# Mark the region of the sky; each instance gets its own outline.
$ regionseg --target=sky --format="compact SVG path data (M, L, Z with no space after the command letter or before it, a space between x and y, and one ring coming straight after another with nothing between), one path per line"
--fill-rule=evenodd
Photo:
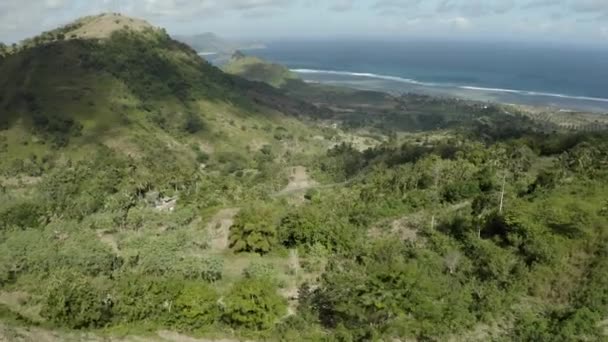
M210 31L229 38L268 39L354 37L377 38L422 38L493 39L539 41L583 42L602 46L608 44L608 0L0 0L0 41L11 43L70 22L78 17L105 12L120 12L126 15L144 18L156 26L165 27L172 34L194 34Z

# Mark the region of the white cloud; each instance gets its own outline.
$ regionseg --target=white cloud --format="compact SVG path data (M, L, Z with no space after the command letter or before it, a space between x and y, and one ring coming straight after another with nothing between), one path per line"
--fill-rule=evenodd
M464 14L471 16L478 16L494 14L504 14L516 8L516 4L514 0L442 0L437 7L437 12L446 12Z
M67 1L65 0L46 0L45 2L46 8L51 9L56 9L61 8L66 5Z
M473 28L473 23L468 18L462 17L457 17L453 18L450 18L444 21L447 23L452 27L455 29L462 30L468 30Z
M177 22L207 18L214 18L233 12L255 15L262 15L263 11L273 12L287 8L298 3L303 0L93 0L0 0L0 40L15 37L21 38L62 25L81 16L105 12L120 12L128 15L140 17L154 21L160 18L165 22Z
M329 8L333 11L340 12L348 11L353 10L357 1L355 0L337 0L332 3Z
M271 35L282 30L281 35L291 32L308 32L310 25L318 26L318 30L328 28L327 34L334 32L360 32L364 34L382 33L388 21L412 29L422 22L441 25L437 28L420 28L420 32L443 30L448 34L453 30L466 30L484 35L501 34L514 27L514 23L528 16L535 22L519 26L546 36L551 25L557 29L568 26L570 30L582 37L598 36L608 17L608 0L0 0L0 40L11 41L24 38L69 22L81 16L105 12L119 12L132 16L144 18L156 25L164 26L171 30L184 32L190 29L211 30L219 28L237 35L242 30L247 30L244 34L255 35L258 29ZM332 23L331 12L341 12L339 24ZM361 21L374 23L364 30Z

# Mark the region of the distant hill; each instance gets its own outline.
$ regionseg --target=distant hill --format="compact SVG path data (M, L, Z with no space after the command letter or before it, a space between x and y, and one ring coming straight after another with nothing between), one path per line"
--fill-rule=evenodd
M238 50L232 57L228 63L222 67L224 71L231 74L240 76L251 81L263 82L271 85L274 87L279 88L287 84L288 81L293 80L299 80L298 76L286 67L278 64L270 63L259 58L245 55Z
M257 43L241 43L228 40L221 37L213 33L206 33L195 35L179 35L174 38L185 43L192 47L195 50L200 53L215 53L223 55L230 55L240 49L262 48L264 45Z

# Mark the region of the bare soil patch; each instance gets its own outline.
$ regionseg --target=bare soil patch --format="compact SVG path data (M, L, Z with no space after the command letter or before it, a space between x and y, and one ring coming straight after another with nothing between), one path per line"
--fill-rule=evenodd
M289 184L277 195L283 195L295 193L299 192L304 191L317 186L318 184L316 181L312 180L306 168L302 166L297 166L289 169Z
M226 250L229 246L229 235L230 229L234 222L234 218L240 210L237 208L227 208L221 210L216 214L212 218L208 224L207 229L211 237L210 247L214 251L221 251Z

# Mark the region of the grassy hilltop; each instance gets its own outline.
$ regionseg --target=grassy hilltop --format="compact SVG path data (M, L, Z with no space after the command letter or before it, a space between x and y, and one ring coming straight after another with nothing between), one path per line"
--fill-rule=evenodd
M270 341L602 341L608 336L608 197L608 138L602 117L573 113L568 118L522 108L408 94L395 95L303 83L285 68L239 55L225 72L202 60L193 49L143 21L114 14L106 14L82 19L9 48L0 59L0 341L98 341L207 341L211 338Z

